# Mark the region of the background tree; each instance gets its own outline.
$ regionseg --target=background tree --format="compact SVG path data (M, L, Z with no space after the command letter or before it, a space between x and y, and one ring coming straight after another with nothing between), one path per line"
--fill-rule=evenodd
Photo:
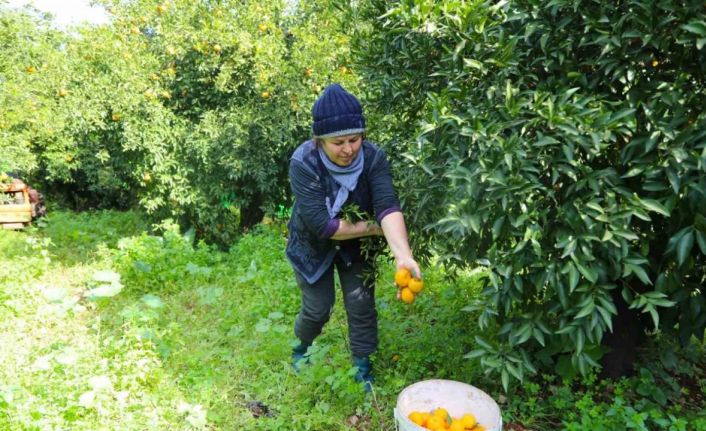
M0 151L3 155L0 159L0 172L11 170L22 171L30 171L38 166L38 153L32 151L32 143L52 135L55 127L50 121L52 108L58 101L61 88L46 78L47 70L65 63L59 51L66 40L66 36L50 27L50 21L37 13L21 12L5 9L0 3L0 85Z
M295 147L310 136L310 106L326 84L338 81L355 90L357 80L348 67L347 31L353 31L341 22L341 11L328 2L271 2L225 1L221 2L151 1L104 1L113 18L108 26L78 28L76 37L63 36L67 41L59 46L43 46L41 54L56 57L36 82L16 81L13 88L36 88L53 101L47 108L48 121L26 127L32 135L22 147L36 164L23 166L49 189L77 208L100 207L129 207L138 203L157 219L175 217L184 228L193 227L201 238L227 245L237 231L259 222L265 212L273 212L290 204L287 177L288 158ZM13 36L8 45L20 44L21 36ZM40 135L41 126L50 129Z

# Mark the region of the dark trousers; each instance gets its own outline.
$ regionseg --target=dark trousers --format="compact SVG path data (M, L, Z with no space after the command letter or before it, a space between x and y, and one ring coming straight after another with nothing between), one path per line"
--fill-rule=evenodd
M344 301L348 322L351 353L355 356L367 356L375 351L378 344L377 321L377 315L374 298L374 280L364 283L363 271L371 267L363 263L354 263L347 264L337 257L327 271L314 284L310 284L295 271L297 282L302 293L301 308L295 322L295 334L303 343L310 344L321 332L324 325L330 318L335 300L334 267L337 271L342 289Z

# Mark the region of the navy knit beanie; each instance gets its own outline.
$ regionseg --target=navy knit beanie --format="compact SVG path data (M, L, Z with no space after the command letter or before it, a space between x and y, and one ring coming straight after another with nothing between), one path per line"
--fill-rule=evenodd
M326 88L321 96L317 99L312 108L313 124L313 134L315 138L327 138L365 132L365 120L362 111L361 105L357 98L348 92L339 84L332 84Z

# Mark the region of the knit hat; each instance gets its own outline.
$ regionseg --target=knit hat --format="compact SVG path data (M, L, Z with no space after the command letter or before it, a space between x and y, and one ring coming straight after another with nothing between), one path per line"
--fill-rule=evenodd
M363 115L361 105L357 98L348 92L340 84L332 84L326 88L321 96L317 99L312 108L313 124L312 126L314 137L319 138L327 138L365 132L365 119Z

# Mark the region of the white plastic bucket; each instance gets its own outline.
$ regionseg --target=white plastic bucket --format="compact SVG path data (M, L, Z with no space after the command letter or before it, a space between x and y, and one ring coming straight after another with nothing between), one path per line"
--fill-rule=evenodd
M474 414L479 424L485 427L487 431L502 431L502 419L499 407L491 397L483 391L473 386L457 381L438 379L432 379L415 383L407 387L398 395L397 402L394 413L398 431L429 431L415 424L407 418L412 411L429 412L440 407L445 408L452 417L460 417L468 413Z

